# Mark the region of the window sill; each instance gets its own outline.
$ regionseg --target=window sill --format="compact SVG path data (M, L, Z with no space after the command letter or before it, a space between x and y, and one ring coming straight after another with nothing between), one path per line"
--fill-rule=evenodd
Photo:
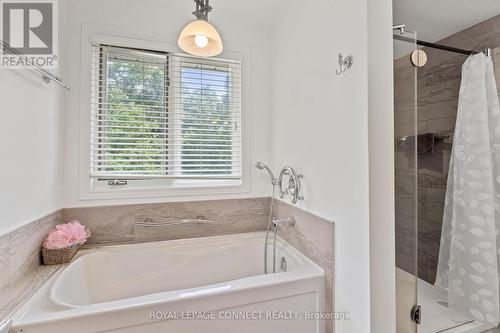
M159 198L160 198L207 196L216 196L228 194L241 194L250 193L249 184L241 184L229 185L207 185L201 186L185 185L166 187L123 187L111 188L113 187L94 189L90 188L90 190L81 192L79 196L79 200L102 200L125 199Z

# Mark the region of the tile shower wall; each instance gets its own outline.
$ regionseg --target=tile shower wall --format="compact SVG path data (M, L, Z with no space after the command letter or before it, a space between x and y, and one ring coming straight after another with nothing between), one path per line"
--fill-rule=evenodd
M417 72L417 95L418 107L417 130L419 134L432 133L439 134L442 138L435 141L434 152L428 153L418 152L418 195L416 199L418 216L418 276L433 284L435 280L440 241L442 219L449 162L451 153L453 133L455 125L461 76L461 67L467 56L426 48L429 60L427 64ZM416 252L412 242L415 238L415 227L412 210L415 204L414 187L413 148L409 145L402 145L396 140L396 262L399 267L411 273L415 270L412 264ZM500 49L496 48L500 45L500 15L439 41L438 43L466 49L480 50L493 47L497 80L500 84ZM414 122L411 107L408 103L412 93L412 85L406 82L412 69L406 56L395 61L396 104L395 109L395 132L397 138L413 135Z
M415 262L416 254L416 212L414 208L416 200L414 145L406 137L413 135L415 126L414 115L415 105L414 101L416 97L414 84L415 70L411 64L408 57L404 57L395 61L394 68L395 124L396 129L404 127L404 131L396 132L395 149L395 193L396 221L395 229L396 235L396 265L400 268L412 274L417 275Z

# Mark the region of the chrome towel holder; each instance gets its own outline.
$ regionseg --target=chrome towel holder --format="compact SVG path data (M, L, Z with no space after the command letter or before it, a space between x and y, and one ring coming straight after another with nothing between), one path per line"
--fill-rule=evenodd
M28 66L28 68L41 75L44 82L48 84L53 81L60 86L67 90L71 90L70 86L64 83L60 78L35 64L27 57L18 51L2 40L0 40L1 49L6 50L18 56L23 57L24 61Z
M173 226L190 224L201 225L207 225L216 223L214 220L208 219L203 216L198 216L195 218L190 218L176 219L172 220L168 219L164 220L160 219L160 221L156 221L151 218L147 218L142 221L135 222L134 226L138 227L155 228L160 228Z

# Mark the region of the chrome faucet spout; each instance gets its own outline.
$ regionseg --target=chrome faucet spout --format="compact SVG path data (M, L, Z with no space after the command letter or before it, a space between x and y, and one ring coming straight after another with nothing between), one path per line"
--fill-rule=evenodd
M281 225L285 225L294 226L296 223L296 221L294 217L288 217L285 219L280 219L274 218L273 221L273 225L275 229L279 226Z

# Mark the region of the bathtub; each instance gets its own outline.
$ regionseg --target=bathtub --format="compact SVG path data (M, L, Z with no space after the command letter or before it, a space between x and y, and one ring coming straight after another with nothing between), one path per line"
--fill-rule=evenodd
M60 332L84 333L95 332L183 332L288 332L325 332L325 322L318 319L318 314L324 311L325 293L325 275L322 269L280 238L277 244L277 273L263 275L263 250L265 233L260 232L139 244L98 247L82 251L73 261L53 276L14 316L13 332L25 333ZM282 257L286 263L281 267Z

